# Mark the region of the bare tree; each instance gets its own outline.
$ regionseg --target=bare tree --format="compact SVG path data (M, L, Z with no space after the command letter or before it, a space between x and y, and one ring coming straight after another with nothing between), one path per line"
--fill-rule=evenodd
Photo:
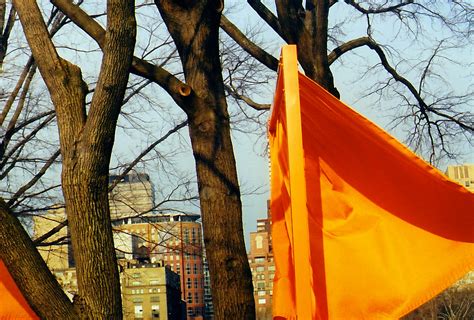
M252 81L244 88L245 79L257 80L253 85L259 86L258 73L245 72L242 68L252 66L245 56L219 53L219 26L251 56L268 69L276 72L278 60L250 39L228 19L222 16L223 2L218 0L197 2L156 0L155 5L165 24L179 57L165 61L166 65L157 63L147 51L148 45L140 46L143 52L134 57L130 56L133 42L129 24L130 16L119 1L109 1L107 31L100 25L101 15L88 14L70 0L51 0L55 7L97 42L104 55L103 65L89 109L85 108L86 91L77 67L60 58L45 30L32 36L40 17L30 1L15 2L38 67L50 90L60 131L63 170L62 181L73 245L77 248L82 241L91 240L105 246L99 257L107 257L101 265L111 280L106 284L100 281L101 275L78 270L80 281L80 303L86 307L78 312L93 318L97 309L104 318L120 316L116 277L112 270L115 264L107 206L107 174L113 135L127 77L129 72L163 88L186 116L195 160L206 247L208 252L216 315L217 319L234 318L251 319L255 317L252 282L243 240L241 197L230 133L230 119L226 94L258 110L266 110L270 106L253 101ZM471 112L456 109L458 103L470 103L470 93L446 96L434 95L426 82L434 76L433 67L445 48L442 40L422 66L416 82L411 81L399 69L399 63L391 53L390 46L379 43L375 30L379 17L398 21L401 29L417 37L426 21L436 21L460 39L472 37L472 7L460 1L449 2L451 11L432 3L428 6L410 1L399 1L395 3L367 1L275 1L274 9L268 8L259 0L248 0L249 4L283 42L297 44L300 63L306 74L338 97L339 92L335 85L332 67L360 48L369 48L379 62L369 70L379 74L382 69L388 78L379 80L373 90L374 95L391 88L404 101L409 113L400 120L412 119L415 123L412 138L415 145L423 145L426 137L433 157L439 148L450 154L445 140L450 134L472 136L473 121ZM354 10L351 19L365 20L366 34L349 40L338 40L346 21L330 27L330 16L343 6ZM86 257L97 263L99 253L78 251L78 265L87 266ZM33 307L40 297L29 295L27 283L21 286ZM79 200L90 207L80 220ZM126 33L121 41L111 37L118 29ZM46 59L38 49L39 42L53 58ZM109 84L111 71L120 83ZM226 65L223 78L221 62L231 60L232 64ZM24 266L14 277L18 278L31 266ZM6 252L0 250L0 257L11 263ZM90 233L86 229L91 225L101 226ZM11 208L5 207L6 216L12 216ZM120 12L113 17L109 14L116 9ZM99 288L97 295L87 291ZM117 49L125 41L124 51ZM71 108L65 108L64 102L69 102ZM80 171L82 184L77 179ZM115 68L110 66L114 58Z
M472 105L472 87L462 94L446 88L442 73L446 64L456 65L456 58L447 53L460 52L472 43L473 7L466 1L455 1L443 4L431 1L427 4L410 1L379 2L367 1L275 1L274 12L260 0L248 0L249 4L283 42L297 45L299 61L306 75L320 84L333 94L340 96L334 85L333 67L340 61L347 66L343 72L363 61L354 59L359 51L363 53L362 60L373 61L372 56L379 60L362 72L368 85L364 96L379 95L379 101L387 101L398 106L393 125L407 123L411 130L406 140L415 150L428 156L432 164L444 156L452 157L456 155L450 144L459 139L472 144L472 135L474 131L474 116L469 109ZM224 31L256 59L272 70L276 70L277 60L243 34L229 19L223 18L220 23ZM397 42L406 44L410 40L432 53L426 57L420 56L415 58L416 64L410 64L410 51L395 48ZM349 40L344 34L351 34L354 20L360 21L358 26L365 24L366 34ZM428 38L438 29L442 40L433 41ZM394 34L383 42L383 34ZM330 17L337 22L330 26ZM409 64L410 68L402 68L403 64ZM460 63L466 63L460 56ZM336 16L340 11L343 17ZM433 43L432 47L425 46Z
M75 298L76 306L74 310L70 307L64 309L64 315L59 318L80 317L92 319L96 318L119 319L122 315L119 279L114 250L107 197L108 193L108 169L114 137L115 128L126 86L135 42L135 23L133 2L110 0L107 4L107 29L104 40L104 51L101 70L88 113L85 98L88 91L82 78L80 69L59 56L52 42L39 9L35 1L15 1L14 6L17 11L36 63L49 90L55 109L59 127L62 159L62 187L67 209L70 233L76 259L80 294ZM45 318L58 318L48 305L39 303L31 291L38 290L34 283L29 285L18 278L27 278L13 271L12 275L37 314ZM10 270L21 270L17 267L23 261L13 260L2 251L2 258ZM31 241L26 250L35 251ZM10 250L15 251L10 242Z

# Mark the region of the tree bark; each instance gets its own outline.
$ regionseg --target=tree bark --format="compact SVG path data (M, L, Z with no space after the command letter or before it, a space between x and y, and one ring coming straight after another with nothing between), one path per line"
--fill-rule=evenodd
M30 238L18 220L9 209L5 202L0 197L0 223L2 227L0 230L0 258L6 265L15 282L33 310L42 319L76 319L79 317L75 312L72 304L64 293L62 289L38 252Z
M219 1L165 1L155 0L156 4L178 49L187 83L193 90L192 95L188 97L186 105L181 106L188 115L189 130L196 166L205 244L210 269L214 308L216 319L255 319L252 279L243 238L242 212L240 194L230 133L229 117L222 79L218 47L218 31L223 3Z
M328 35L328 18L330 3L328 0L311 1L306 1L306 8L303 8L302 1L286 0L277 0L276 3L278 17L283 35L289 44L297 44L298 59L306 75L318 83L335 96L339 98L339 93L335 87L332 73L329 67L327 47Z
M57 115L63 164L62 171L62 185L77 271L79 294L75 297L76 309L82 319L122 319L122 313L120 285L110 220L108 200L108 170L116 124L127 83L132 59L136 32L133 1L111 0L107 1L107 28L105 36L104 51L99 78L89 111L86 116L85 101L86 87L78 67L59 57L50 39L35 0L14 1L26 36L36 62L50 93Z

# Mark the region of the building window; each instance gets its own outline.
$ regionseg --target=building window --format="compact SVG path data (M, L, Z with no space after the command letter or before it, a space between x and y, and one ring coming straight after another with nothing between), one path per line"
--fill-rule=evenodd
M267 291L261 291L263 290L259 291L258 292L258 296L265 296L266 292Z
M133 298L132 301L134 303L142 303L143 302L143 298Z
M270 265L269 267L268 265L268 270L271 271L275 271L275 266L274 265Z
M140 273L133 273L132 276L132 278L140 278L141 277Z
M255 263L261 263L265 262L265 258L263 257L256 257L255 259Z
M195 293L194 300L195 298L194 303L199 303L199 294L200 293L196 292Z
M135 304L134 309L135 318L142 318L143 316L143 310L142 305L136 305Z
M149 284L152 286L155 285L159 285L160 283L160 281L158 280L150 280Z
M187 263L186 266L186 274L190 274L191 272L191 268L189 263Z
M259 235L255 237L256 248L258 249L262 249L263 247L263 237Z
M265 279L265 275L263 274L257 274L257 277L256 275L257 280L264 280Z
M158 296L151 296L150 298L150 302L160 302L160 297Z
M258 304L266 304L266 299L264 298L260 298L262 299L258 299Z
M134 286L140 286L141 284L141 282L139 281L133 281L131 285Z
M152 312L152 319L158 319L160 318L159 309L159 305L153 305L151 306Z
M259 266L257 267L256 268L256 272L264 272L265 271L265 267L263 266Z
M186 244L189 243L189 229L185 229L184 232L184 241Z
M191 283L191 279L188 277L186 281L187 289L191 289L192 285Z
M192 293L190 292L188 292L187 303L193 303L192 297Z
M265 282L259 282L255 283L257 284L256 286L258 290L265 290Z
M194 288L197 289L198 289L198 282L199 282L197 278L195 278L194 281Z
M193 267L193 272L194 274L198 274L198 268L197 264L194 264Z

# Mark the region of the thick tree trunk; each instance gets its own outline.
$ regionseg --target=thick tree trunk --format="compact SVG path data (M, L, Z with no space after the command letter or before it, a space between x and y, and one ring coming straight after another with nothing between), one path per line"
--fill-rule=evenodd
M46 265L44 261L36 249L29 236L23 228L18 220L9 209L3 199L0 199L0 223L2 227L0 229L0 259L4 262L20 290L23 294L31 307L40 318L45 319L77 319L78 315L74 311L73 306Z
M194 90L187 103L181 106L186 112L188 116L189 129L196 165L205 243L209 264L214 307L216 319L255 319L252 279L243 238L242 213L239 188L231 139L229 119L223 85L218 46L218 30L223 3L219 1L156 1L156 3L174 40L180 55L187 83Z
M283 0L276 0L277 11L282 33L289 44L297 44L298 59L306 75L322 86L334 95L339 98L339 93L335 87L332 73L329 67L327 47L328 35L328 17L330 4L330 0L306 1L306 8L303 8L301 1Z
M32 0L23 0L14 2L35 60L51 95L57 115L63 164L62 177L62 184L77 272L79 293L75 298L76 309L82 319L122 319L120 284L112 233L108 203L108 169L114 138L116 124L125 90L132 59L135 39L134 1L111 0L107 1L107 26L101 70L89 111L86 116L85 101L86 88L82 80L80 69L59 57L50 39L36 3ZM51 301L49 308L55 308L55 301Z

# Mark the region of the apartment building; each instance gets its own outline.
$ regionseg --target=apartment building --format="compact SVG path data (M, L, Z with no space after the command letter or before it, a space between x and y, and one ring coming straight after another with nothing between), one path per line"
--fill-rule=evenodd
M252 274L254 290L254 296L256 308L257 319L262 320L272 320L272 314L273 281L275 270L275 266L273 257L271 229L271 213L268 207L267 214L267 218L257 220L257 232L250 232L250 251L248 254L248 258Z

